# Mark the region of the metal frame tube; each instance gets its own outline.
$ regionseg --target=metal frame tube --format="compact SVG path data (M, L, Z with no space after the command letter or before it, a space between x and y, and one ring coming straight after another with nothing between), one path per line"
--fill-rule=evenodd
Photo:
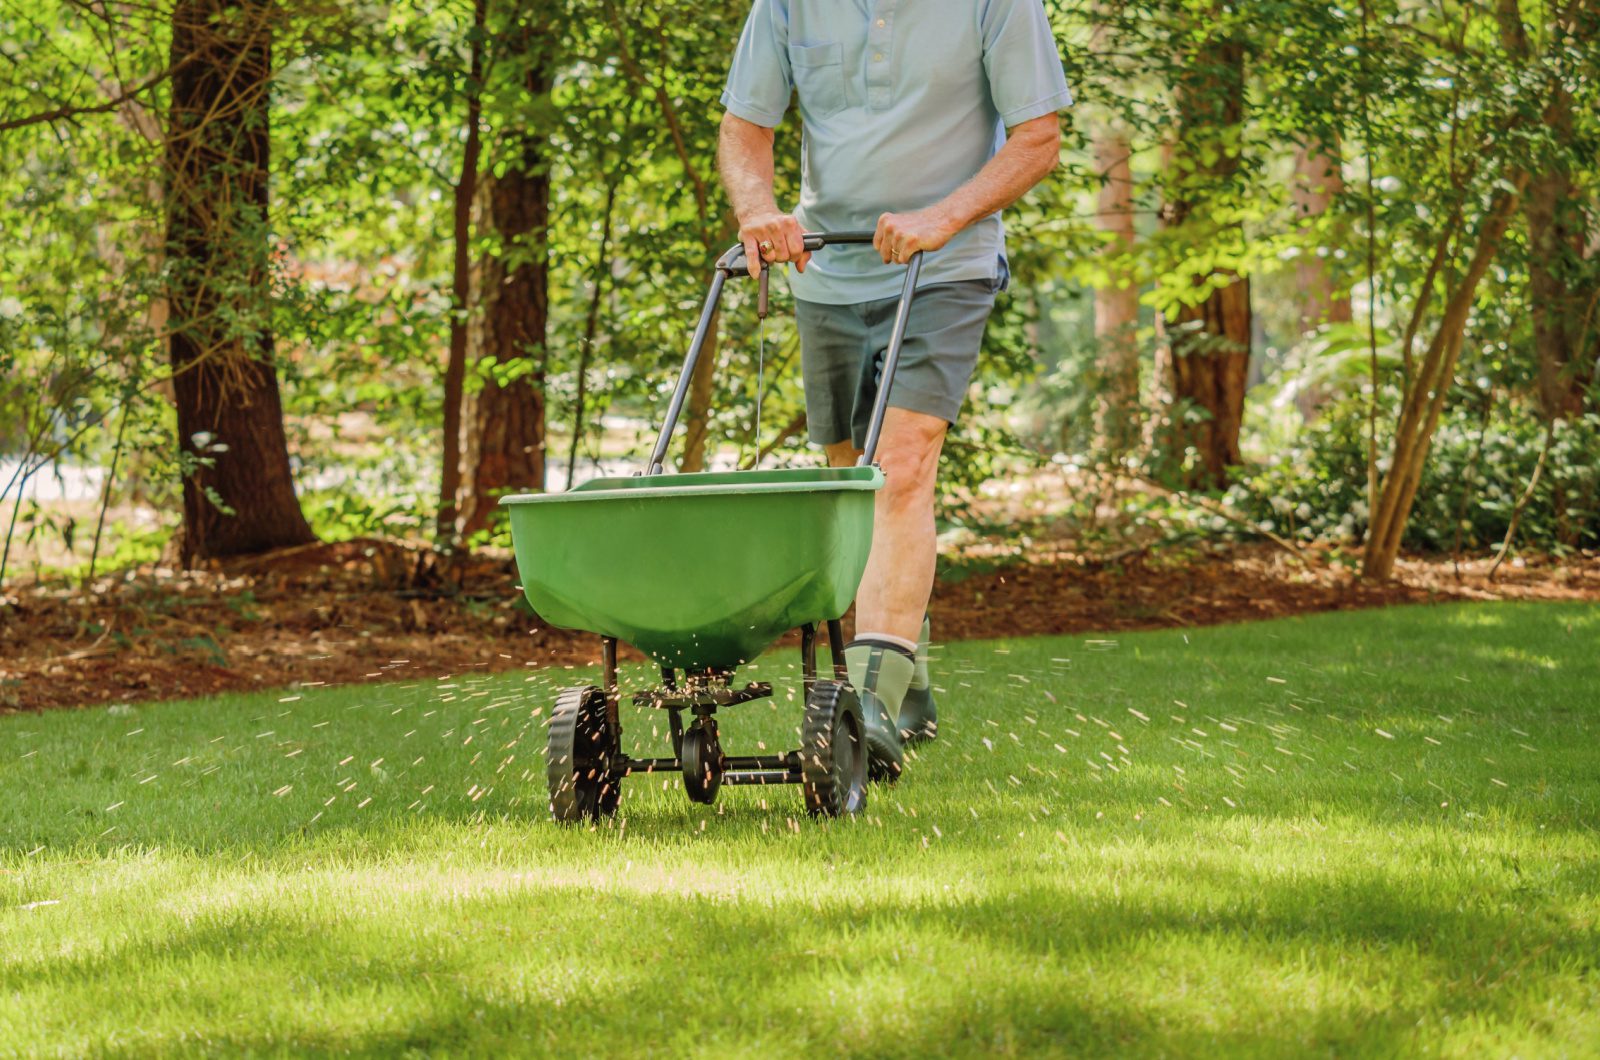
M845 644L843 633L842 621L838 619L828 620L827 626L829 638L829 644L835 680L848 683L848 670L844 652Z
M763 771L732 771L722 774L721 783L728 786L749 785L772 785L798 783L803 780L802 774L775 770L765 770Z
M681 416L691 383L727 280L746 271L746 258L743 245L734 245L716 261L711 285L666 413L665 420L652 451L647 475L662 474L672 435ZM906 279L879 378L879 388L860 465L870 465L874 460L907 323L910 306L919 276L923 252L917 251L907 263ZM835 233L804 233L803 246L812 251L831 245L852 245L871 244L876 236L870 229ZM765 312L767 274L764 268L761 275L760 312Z
M923 253L919 250L909 259L903 288L878 381L878 387L868 431L862 455L858 461L858 466L868 466L874 462L907 324L911 305L919 276Z
M716 312L727 276L720 268L714 274L711 286L666 414L666 418L652 453L648 475L662 474L667 451L690 387L692 378Z

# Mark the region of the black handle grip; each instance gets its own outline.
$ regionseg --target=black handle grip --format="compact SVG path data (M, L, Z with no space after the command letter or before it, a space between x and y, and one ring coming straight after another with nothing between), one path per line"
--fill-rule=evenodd
M874 230L859 230L831 233L805 233L803 237L805 249L815 250L828 245L871 244L876 234Z
M875 237L875 230L856 230L839 232L808 232L803 234L803 246L806 251L815 251L830 245L852 245L871 244ZM730 276L747 271L747 258L742 243L733 246L716 261L715 269Z

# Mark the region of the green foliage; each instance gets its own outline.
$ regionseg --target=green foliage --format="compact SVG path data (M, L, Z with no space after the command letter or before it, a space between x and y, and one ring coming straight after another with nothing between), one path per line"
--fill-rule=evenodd
M1418 502L1407 530L1406 547L1426 551L1478 551L1498 546L1506 533L1513 510L1533 476L1547 429L1527 405L1500 398L1482 408L1465 401L1454 403L1435 434L1433 450L1418 491ZM1228 492L1225 499L1268 529L1299 540L1357 541L1365 531L1367 504L1365 401L1356 397L1329 406L1270 462L1251 468ZM1600 545L1600 416L1593 414L1559 428L1540 480L1520 519L1518 539L1521 546L1558 555Z
M1092 290L1122 276L1142 292L1138 339L1147 385L1141 414L1162 421L1198 414L1155 400L1156 311L1200 300L1217 269L1251 277L1260 332L1254 380L1281 394L1325 393L1330 411L1305 428L1286 414L1253 421L1237 503L1299 534L1355 535L1366 520L1362 388L1371 386L1366 313L1373 314L1383 410L1430 338L1488 204L1525 166L1567 172L1573 184L1563 219L1576 236L1556 271L1582 297L1599 288L1600 29L1588 4L1559 24L1548 5L1521 4L1529 46L1519 49L1499 6L1169 0L1089 5L1048 2L1078 106L1067 122L1062 167L1007 213L1013 283L991 323L978 376L942 466L948 518L972 526L981 520L964 502L985 479L1059 455L1095 466L1094 412L1101 400ZM714 168L720 88L748 0L488 4L483 84L469 83L472 5L294 0L275 6L271 216L249 235L255 254L270 253L270 281L243 302L234 329L274 332L293 465L308 516L326 537L409 532L429 524L439 471L443 353L451 319L452 197L462 158L467 97L482 93L485 172L503 170L519 137L542 138L553 192L545 246L502 247L480 230L473 256L546 254L550 265L550 320L545 348L474 371L467 388L538 374L545 394L553 480L565 478L568 441L577 434L576 478L643 457L632 438L659 415L717 255L735 234ZM159 296L174 267L165 259L162 166L172 1L118 6L44 0L0 7L0 224L0 453L21 469L0 487L2 530L30 480L58 463L116 468L111 505L169 510L188 465L173 443L165 332ZM1538 372L1528 288L1531 249L1517 224L1479 291L1462 360L1408 545L1444 549L1495 541L1543 439L1530 410ZM795 336L780 281L765 336L758 429L754 292L736 283L724 301L709 440L725 461L815 462L794 425L803 410ZM1523 525L1537 547L1579 548L1593 542L1593 484L1573 470L1592 457L1593 423L1564 427ZM1117 127L1131 143L1137 243L1113 256L1092 221L1102 178L1088 142L1099 127ZM1295 267L1312 256L1326 264L1336 293L1351 296L1357 321L1301 335ZM1339 160L1347 184L1324 214L1307 218L1292 202L1292 154L1314 143ZM778 132L778 201L794 202L801 134L793 112ZM1231 86L1211 56L1224 43L1243 48L1242 119L1228 120ZM1173 482L1195 454L1163 451L1159 433L1142 469ZM72 532L81 558L88 515L42 512L36 534ZM1467 469L1485 475L1458 518L1451 502ZM1556 89L1570 96L1570 120L1560 127L1544 118ZM116 517L106 556L145 555L142 537L123 551ZM557 68L547 92L527 87L533 63ZM1174 128L1185 113L1214 119L1199 135ZM1175 224L1175 201L1206 204Z
M412 538L422 535L432 524L431 506L437 498L373 488L361 489L351 482L338 488L305 491L300 499L308 521L320 540L334 542L377 536Z

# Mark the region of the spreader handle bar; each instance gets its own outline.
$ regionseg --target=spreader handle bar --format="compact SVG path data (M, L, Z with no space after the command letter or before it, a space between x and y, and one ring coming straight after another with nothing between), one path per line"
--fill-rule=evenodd
M871 244L875 238L875 232L870 229L832 233L808 232L802 234L803 246L806 251L815 251L830 245L850 245ZM747 255L741 242L731 248L716 261L715 268L730 275L747 272Z
M668 407L665 420L653 449L647 475L662 474L671 439L686 400L693 376L728 278L747 272L747 258L742 243L732 247L716 260L711 285ZM874 461L907 323L910 307L920 272L923 252L917 251L907 262L905 280L879 378L879 384L864 449L858 464L865 467ZM833 233L803 233L803 244L806 250L814 251L830 245L856 245L873 243L875 231L858 230Z
M701 351L705 343L728 274L719 268L713 276L710 290L694 333L666 414L666 418L653 450L647 475L663 474L665 459L676 424L680 416Z
M896 373L912 300L920 272L923 252L917 251L908 259L903 289L897 308L879 377L873 410L862 454L858 461L858 466L870 466L874 461L887 409L890 392Z

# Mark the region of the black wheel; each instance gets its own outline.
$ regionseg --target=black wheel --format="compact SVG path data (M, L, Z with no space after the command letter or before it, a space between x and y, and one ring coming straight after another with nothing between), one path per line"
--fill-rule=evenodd
M719 791L723 773L722 753L714 721L707 717L699 721L684 733L680 758L684 785L689 798L695 802L708 805L714 802Z
M569 688L558 697L549 724L547 740L547 776L552 817L558 822L571 823L615 815L618 806L622 774L617 736L609 731L605 693L595 686Z
M809 814L833 817L860 813L865 809L867 794L867 751L864 728L856 693L845 684L833 681L816 681L807 702L802 732L801 760L804 798Z

